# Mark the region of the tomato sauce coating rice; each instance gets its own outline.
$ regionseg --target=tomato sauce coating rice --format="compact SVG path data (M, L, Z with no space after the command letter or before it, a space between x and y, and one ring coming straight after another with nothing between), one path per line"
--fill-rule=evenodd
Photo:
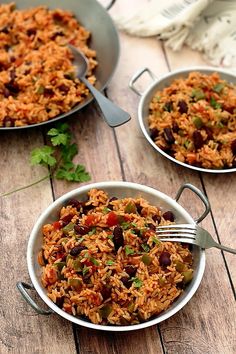
M82 102L90 92L81 81L75 77L75 69L73 65L73 56L67 45L69 43L81 50L89 60L89 69L87 75L88 80L93 84L96 80L92 72L97 65L96 52L88 47L88 42L90 38L90 32L80 25L72 13L61 9L50 10L43 6L36 7L31 9L17 10L14 3L0 5L0 126L7 127L28 125L43 122L69 111L76 105Z
M172 211L163 211L157 206L151 205L141 197L120 199L110 196L102 190L92 189L88 193L88 201L82 201L75 199L69 201L59 212L59 219L51 224L43 225L43 245L38 257L39 263L42 267L42 283L45 288L50 299L66 312L75 316L82 316L96 324L130 325L139 323L147 320L167 309L182 292L193 276L192 261L192 255L187 245L160 241L155 231L157 225L167 225L174 222L175 217Z
M191 72L187 78L179 78L174 80L172 84L161 91L157 91L150 104L148 121L149 125L150 135L152 139L158 147L179 161L188 164L204 168L213 169L219 169L236 167L236 86L221 79L217 73L207 75L197 72Z

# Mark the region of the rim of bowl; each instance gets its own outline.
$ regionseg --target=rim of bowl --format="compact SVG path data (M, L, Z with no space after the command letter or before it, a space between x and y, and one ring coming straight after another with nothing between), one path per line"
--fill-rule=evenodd
M63 195L57 199L50 205L46 209L37 220L30 234L27 249L27 264L30 277L34 287L40 297L55 313L72 322L85 327L98 330L119 332L120 331L129 331L141 329L155 325L163 321L172 316L185 306L195 293L201 282L205 268L205 251L199 247L199 269L194 284L189 292L183 300L167 313L160 314L160 318L153 319L139 324L126 326L108 325L100 325L85 321L69 314L62 310L50 300L50 299L43 290L43 287L38 280L34 268L34 261L33 256L34 242L38 235L39 230L44 219L54 210L67 200L78 194L84 193L93 188L105 188L110 187L127 188L135 190L139 192L147 192L166 201L174 208L178 208L190 223L194 223L193 219L190 215L180 204L170 197L163 193L151 187L136 183L120 181L105 181L103 182L99 182L86 185L73 190Z
M194 66L192 67L187 67L172 71L166 74L162 75L158 78L151 84L147 88L141 96L138 108L138 119L140 127L145 137L155 150L168 159L175 163L179 165L196 171L216 174L225 173L229 173L236 172L236 168L222 169L207 169L195 166L190 165L186 163L179 161L162 150L157 146L151 138L148 131L145 127L144 122L146 118L142 114L143 107L147 100L148 95L155 86L158 90L158 84L171 77L176 74L186 73L190 73L192 71L201 71L205 72L206 71L217 72L223 74L231 75L232 77L236 78L236 75L226 69L220 69L212 67L202 66Z

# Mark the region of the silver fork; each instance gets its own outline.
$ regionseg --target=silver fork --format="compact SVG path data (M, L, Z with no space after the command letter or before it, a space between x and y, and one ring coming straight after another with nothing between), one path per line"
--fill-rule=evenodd
M208 248L215 247L220 249L231 253L236 254L236 250L222 245L216 242L212 237L209 232L202 228L196 224L171 224L173 225L159 226L156 228L157 234L160 240L160 241L179 242L187 243L197 245L202 248Z

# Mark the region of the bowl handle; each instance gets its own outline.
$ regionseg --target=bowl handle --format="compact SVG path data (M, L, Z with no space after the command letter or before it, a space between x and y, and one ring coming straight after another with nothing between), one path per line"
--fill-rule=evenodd
M183 184L179 189L176 195L175 199L178 203L178 201L180 198L184 189L189 189L193 192L200 198L203 203L205 207L205 210L201 216L194 221L197 223L198 223L202 221L207 215L210 212L211 208L210 204L207 198L198 188L193 185L189 183L185 183L187 184Z
M134 85L137 80L146 72L147 72L153 81L157 80L157 78L153 72L148 68L143 68L139 70L133 75L133 76L130 81L129 84L130 89L136 93L137 95L141 96L144 94L138 90Z
M22 296L27 302L38 314L45 315L49 315L53 313L53 311L49 310L45 310L39 307L31 297L28 293L26 289L34 289L34 287L26 283L22 282L17 282L17 284L16 285Z

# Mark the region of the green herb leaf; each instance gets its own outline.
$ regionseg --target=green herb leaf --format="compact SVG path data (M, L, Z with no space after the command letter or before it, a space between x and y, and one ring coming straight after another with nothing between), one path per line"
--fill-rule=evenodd
M88 172L86 171L84 166L82 165L74 165L73 163L69 163L69 164L63 166L59 168L55 175L57 179L64 179L68 181L82 182L86 182L90 180L91 178Z
M113 234L109 235L107 237L112 240L113 238Z
M134 250L130 248L127 246L125 246L125 254L127 255L134 254Z
M51 147L49 146L44 146L41 148L35 148L31 153L31 158L30 160L32 165L38 165L36 164L43 165L48 165L51 167L55 166L56 162L57 162L54 156L51 155L56 151Z
M106 261L106 265L113 265L114 263L115 262L111 260L107 260L109 261Z
M48 131L47 135L51 136L51 142L53 146L64 145L64 146L68 144L69 143L71 139L71 135L69 131L67 131L67 126L66 124L64 125L58 126L58 128L53 128Z
M131 281L133 281L134 287L139 288L142 286L143 282L137 277L133 277L132 279L131 277Z

